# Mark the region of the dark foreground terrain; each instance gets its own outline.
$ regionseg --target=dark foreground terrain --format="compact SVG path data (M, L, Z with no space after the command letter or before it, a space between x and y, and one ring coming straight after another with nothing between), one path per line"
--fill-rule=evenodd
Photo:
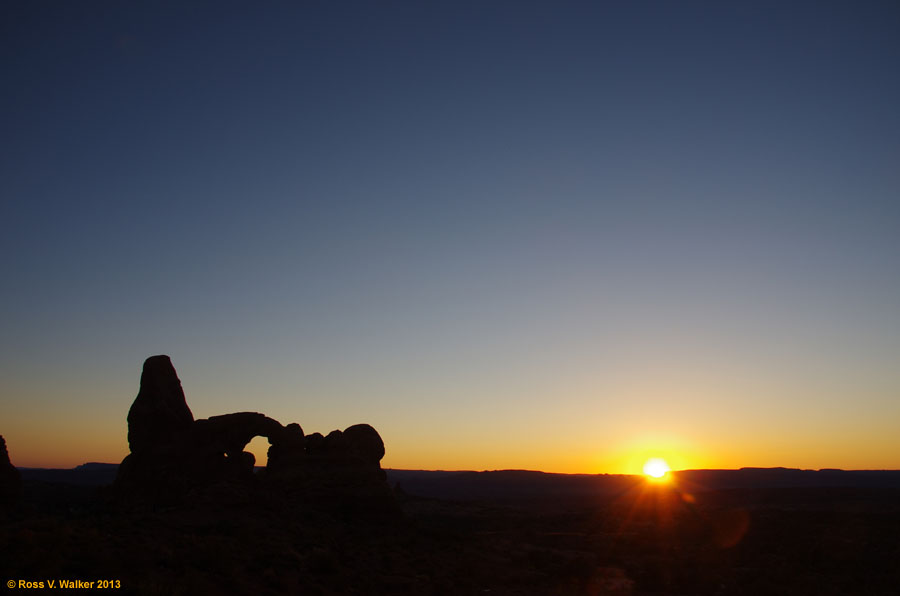
M105 484L115 476L115 467L88 466L67 471L23 470L24 488L21 505L0 521L0 579L46 583L50 580L120 581L122 593L153 594L743 594L897 594L900 583L900 476L894 472L849 473L764 470L682 472L668 484L652 484L630 476L564 476L529 472L435 473L387 471L403 513L399 516L349 516L292 505L272 492L223 488L173 506L119 509Z

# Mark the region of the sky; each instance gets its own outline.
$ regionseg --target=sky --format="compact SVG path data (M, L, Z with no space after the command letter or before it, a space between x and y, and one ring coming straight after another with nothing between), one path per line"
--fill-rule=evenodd
M472 470L520 468L553 472L637 473L647 456L664 456L674 469L760 467L900 469L900 9L895 2L501 2L61 2L13 0L0 7L0 281L0 430L15 466L70 467L89 461L118 462L128 453L126 419L147 356L169 354L195 418L251 410L322 434L365 421L386 441L385 468ZM266 445L260 437L249 446L262 460Z

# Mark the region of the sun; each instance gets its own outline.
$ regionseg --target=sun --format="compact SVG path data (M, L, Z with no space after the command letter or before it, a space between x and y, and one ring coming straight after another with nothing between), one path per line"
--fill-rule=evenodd
M652 458L647 460L643 467L643 473L652 479L657 480L664 480L670 470L670 468L666 461L660 458Z

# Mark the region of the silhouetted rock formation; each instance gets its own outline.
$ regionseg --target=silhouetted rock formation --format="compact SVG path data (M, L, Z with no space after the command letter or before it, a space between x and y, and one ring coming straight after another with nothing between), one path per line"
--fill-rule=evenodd
M221 415L195 421L191 431L191 449L199 451L207 451L213 454L224 454L230 458L240 458L244 448L255 436L262 436L268 438L270 443L279 441L284 429L280 423L259 413L253 412L242 412L230 414Z
M266 471L266 481L286 491L293 500L308 503L315 507L355 516L378 515L391 510L395 507L393 492L389 487L385 471L380 468L380 461L384 454L384 445L377 431L367 424L357 424L342 431L334 430L324 437L318 432L305 437L301 449L296 430L289 443L282 438L269 449L270 458ZM292 433L289 425L282 437Z
M291 423L284 427L276 441L270 440L270 446L267 453L267 472L278 472L297 468L303 464L306 454L306 438L300 425L296 423Z
M357 424L346 429L343 433L343 439L347 451L366 463L378 465L385 454L385 449L384 444L379 434L374 428L367 424Z
M21 496L22 490L22 481L20 473L12 464L9 458L5 440L1 435L0 438L0 510L5 510L14 507L18 502Z
M188 429L194 421L192 413L187 405L180 381L168 356L160 355L148 358L144 364L140 382L140 390L128 413L128 439L131 453L136 454L148 452L158 447L165 447Z
M145 361L139 392L128 414L130 454L122 461L115 483L119 496L125 499L155 502L177 501L214 487L250 488L286 495L294 502L354 514L393 510L395 503L380 462L385 453L383 441L376 430L367 424L356 424L343 431L336 430L323 437L319 432L306 436L298 423L286 426L258 412L241 412L194 420L186 401L176 372L168 356L154 356ZM268 463L264 474L254 475L255 456L242 450L256 436L266 437L270 443ZM239 491L225 489L228 494L244 494Z

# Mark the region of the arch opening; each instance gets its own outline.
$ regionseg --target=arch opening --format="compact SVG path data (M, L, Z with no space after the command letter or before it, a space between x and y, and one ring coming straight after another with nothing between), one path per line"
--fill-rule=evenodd
M255 465L257 468L266 466L268 461L268 451L270 444L269 440L266 436L258 435L251 439L249 443L244 446L243 450L252 453L255 457Z

